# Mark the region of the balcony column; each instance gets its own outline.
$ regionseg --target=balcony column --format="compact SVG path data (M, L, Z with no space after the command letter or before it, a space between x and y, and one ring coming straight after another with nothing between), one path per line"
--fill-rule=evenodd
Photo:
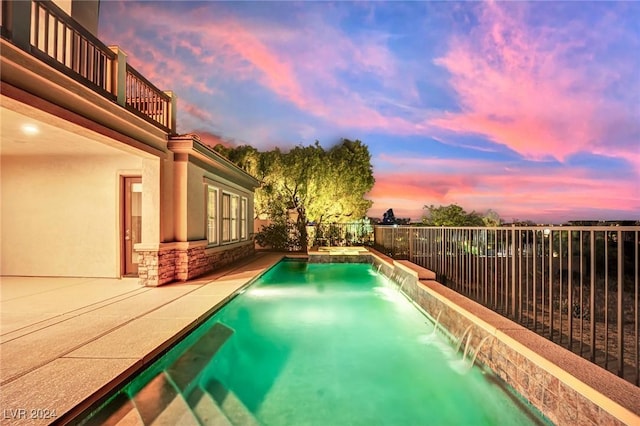
M182 153L176 153L174 157L174 192L173 196L174 202L174 229L175 241L188 242L188 164L188 154Z
M112 79L112 93L116 96L118 104L124 107L126 104L126 81L127 55L124 51L117 46L109 46L109 49L113 51L117 56L113 62Z
M170 97L169 109L168 114L168 121L167 125L169 128L171 134L176 134L177 104L177 98L176 94L172 91L164 91L164 93Z

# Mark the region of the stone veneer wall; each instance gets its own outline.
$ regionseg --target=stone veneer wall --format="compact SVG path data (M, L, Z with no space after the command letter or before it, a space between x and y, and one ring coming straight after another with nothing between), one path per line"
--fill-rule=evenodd
M158 251L152 250L138 251L139 258L138 269L139 282L143 285L148 286L157 286L171 282L175 279L176 261L176 251L172 249L170 250L162 250Z
M208 249L203 245L182 249L172 248L168 249L139 251L140 261L138 265L139 279L141 284L147 286L157 286L177 280L186 281L220 268L238 260L255 254L254 244L251 242L246 244L235 246L226 250L214 249Z
M485 365L552 421L558 425L622 425L626 424L574 389L495 336L488 338L480 348L476 362ZM470 330L472 334L470 348L478 348L484 338L491 335L487 330L478 325L476 321L450 306L456 302L446 303L430 293L416 277L404 269L380 260L377 256L373 256L373 268L379 268L380 272L389 277L398 285L402 284L402 289L408 297L434 318L457 345L457 338ZM430 283L441 285L432 280ZM513 327L520 327L515 322Z
M194 247L178 253L178 257L176 275L177 280L184 281L188 280L220 268L236 261L254 254L255 252L255 246L252 241L250 244L246 244L234 247L227 250L214 250L216 251L207 250L206 247Z

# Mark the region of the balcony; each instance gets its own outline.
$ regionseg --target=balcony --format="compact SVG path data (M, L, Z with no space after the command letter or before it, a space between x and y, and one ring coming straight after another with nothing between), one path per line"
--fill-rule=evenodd
M2 1L0 21L2 38L107 99L119 105L165 132L175 135L175 97L169 92L163 92L151 83L128 63L126 54L117 47L108 47L55 4L49 1L34 0L25 2L20 1L12 2Z

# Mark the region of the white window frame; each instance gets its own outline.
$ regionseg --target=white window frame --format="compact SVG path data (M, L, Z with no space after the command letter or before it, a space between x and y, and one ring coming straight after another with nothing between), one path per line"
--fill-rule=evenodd
M245 197L241 197L240 218L240 240L247 240L247 227L248 205L248 199Z
M223 190L222 194L221 213L222 230L221 235L222 239L221 240L222 243L227 243L231 242L231 200L232 194Z
M219 189L211 185L207 185L206 201L207 234L208 246L217 245L220 243L219 236L219 216L218 212L219 208ZM212 204L212 199L213 201L213 207Z
M239 227L238 229L239 221L239 204L240 197L236 194L231 194L230 217L230 231L231 241L235 242L239 240Z

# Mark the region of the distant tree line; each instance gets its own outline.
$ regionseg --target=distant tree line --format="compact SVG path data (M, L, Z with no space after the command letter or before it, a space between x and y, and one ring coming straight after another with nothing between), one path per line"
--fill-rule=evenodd
M414 224L422 226L484 226L491 227L500 226L503 222L499 215L494 211L490 209L483 215L473 211L469 213L457 204L451 204L446 206L424 205L425 213L420 222ZM392 209L388 209L384 214L380 224L385 225L407 225L410 223L409 219L404 219L396 218Z

